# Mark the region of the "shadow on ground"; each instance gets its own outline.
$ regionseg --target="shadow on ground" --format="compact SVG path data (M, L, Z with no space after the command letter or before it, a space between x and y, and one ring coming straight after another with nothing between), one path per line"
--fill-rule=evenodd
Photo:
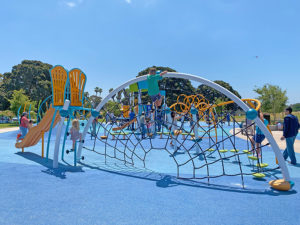
M66 172L84 172L81 166L79 167L75 167L70 165L66 165L61 163L59 163L58 168L54 169L52 165L53 165L53 160L51 159L46 160L45 158L41 158L41 156L34 153L28 152L17 152L15 154L20 156L28 160L32 161L41 165L47 168L46 170L42 170L42 172L53 176L58 177L62 179L66 179Z
M265 189L263 185L261 189L257 188L251 188L247 187L243 188L242 186L231 186L216 184L208 183L203 181L187 179L180 179L175 176L158 173L144 169L141 169L125 165L122 165L114 163L105 163L98 165L91 165L80 162L81 165L90 169L94 169L109 173L140 179L147 180L155 182L156 186L162 188L168 188L175 187L180 185L193 187L198 188L203 188L221 191L234 192L253 194L258 195L256 194L276 196L283 195L290 195L298 193L295 189L287 192L282 191L278 191L274 189L270 188ZM257 181L253 180L253 182L263 182L261 181ZM226 177L229 179L231 177Z

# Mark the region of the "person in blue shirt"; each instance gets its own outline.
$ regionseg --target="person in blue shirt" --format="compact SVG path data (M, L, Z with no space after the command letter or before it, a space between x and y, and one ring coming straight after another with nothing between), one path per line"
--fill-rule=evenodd
M130 120L131 121L135 118L135 114L133 109L132 108L129 114ZM134 130L134 121L131 125L131 129Z
M297 164L294 150L294 143L300 127L298 119L295 115L292 114L292 109L291 107L287 107L285 111L285 115L283 127L283 135L281 138L281 140L286 140L286 148L284 152L283 151L283 156L285 160L286 160L289 156L291 161L288 162L294 165L296 165Z
M228 123L228 126L230 126L230 114L228 113L227 112L226 119Z
M253 145L256 145L256 151L258 158L261 158L261 144L264 139L265 139L265 135L264 134L257 125L256 128L256 133L255 135L251 140L252 147L254 150L255 146ZM259 112L259 116L262 121L263 121L265 126L268 126L269 123L267 119L265 119L263 113L261 112Z

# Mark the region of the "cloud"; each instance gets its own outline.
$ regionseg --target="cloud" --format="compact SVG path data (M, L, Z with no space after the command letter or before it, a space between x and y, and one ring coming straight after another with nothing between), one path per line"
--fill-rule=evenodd
M71 7L69 8L73 8L77 6L76 2L65 2L66 6Z
M125 0L126 3L131 4L132 2L132 0Z
M65 1L63 2L67 7L72 8L76 7L82 3L83 3L84 0L74 0L72 1Z

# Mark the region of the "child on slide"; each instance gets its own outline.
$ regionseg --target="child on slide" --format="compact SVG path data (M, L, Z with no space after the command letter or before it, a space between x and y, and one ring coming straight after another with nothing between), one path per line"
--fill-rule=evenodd
M149 74L147 78L148 84L148 93L152 100L155 105L156 109L157 108L161 105L162 99L160 94L159 91L158 81L161 80L163 75L167 73L167 71L165 71L159 74L156 74L156 68L150 68L149 70Z
M72 122L72 126L70 130L71 140L73 141L72 150L75 150L75 145L77 140L80 139L81 141L81 133L78 131L80 130L79 127L79 121L76 119L75 118Z
M31 120L29 120L28 126L28 130L30 130L33 126L33 121Z

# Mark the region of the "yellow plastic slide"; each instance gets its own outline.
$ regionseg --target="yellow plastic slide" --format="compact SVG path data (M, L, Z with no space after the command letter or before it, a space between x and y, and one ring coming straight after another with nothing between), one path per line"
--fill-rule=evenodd
M128 126L136 121L136 118L134 118L134 119L130 121L119 127L114 128L111 130L116 131L121 130Z
M17 148L23 148L33 146L37 144L42 137L43 132L45 132L49 131L51 125L52 119L54 115L55 109L52 107L50 107L47 111L43 118L38 125L31 128L28 132L24 139L20 142L16 143L15 146ZM60 120L60 116L57 112L53 126L53 129Z

